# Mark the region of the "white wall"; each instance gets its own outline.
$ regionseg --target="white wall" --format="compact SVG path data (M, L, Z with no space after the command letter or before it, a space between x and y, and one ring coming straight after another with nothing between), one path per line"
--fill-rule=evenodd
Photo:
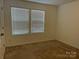
M5 8L5 21L6 35L5 33L6 37L6 46L13 46L23 44L35 42L37 42L49 40L54 40L56 37L56 26L57 12L57 7L55 6L41 4L29 2L26 2L18 0L6 0L5 3L6 1ZM45 32L43 33L31 34L19 36L12 36L11 31L11 24L10 11L10 7L8 6L20 6L21 7L34 9L45 10L46 14L45 12Z
M79 48L79 1L75 1L70 3L62 5L58 8L58 14L57 27L57 32L56 35L57 33L57 38L56 39L68 44L69 44L77 48Z

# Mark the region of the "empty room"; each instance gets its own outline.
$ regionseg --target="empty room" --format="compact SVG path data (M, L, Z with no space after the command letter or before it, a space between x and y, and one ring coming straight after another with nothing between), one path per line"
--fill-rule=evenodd
M79 59L79 0L0 0L0 59Z

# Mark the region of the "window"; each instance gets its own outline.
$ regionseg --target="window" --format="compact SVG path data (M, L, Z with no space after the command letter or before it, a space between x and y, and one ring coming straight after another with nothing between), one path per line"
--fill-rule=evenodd
M44 32L44 21L45 15L45 11L37 10L33 10L20 8L12 7L11 6L11 11L12 25L12 35L16 35L29 34L29 33L31 29L31 33L35 33ZM29 10L32 12L30 13L29 14ZM30 17L32 18L29 18ZM32 21L29 21L30 20ZM30 25L32 26L29 26Z
M29 9L18 8L12 7L11 8L12 23L12 35L17 35L24 34L28 34L29 32Z
M34 33L40 32L44 32L44 24L45 12L44 11L36 10L32 10L31 13L31 32Z

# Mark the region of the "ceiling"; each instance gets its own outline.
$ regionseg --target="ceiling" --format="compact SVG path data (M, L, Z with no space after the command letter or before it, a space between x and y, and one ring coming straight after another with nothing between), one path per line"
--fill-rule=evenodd
M52 5L60 5L66 3L73 1L74 0L27 0L30 1L40 3Z

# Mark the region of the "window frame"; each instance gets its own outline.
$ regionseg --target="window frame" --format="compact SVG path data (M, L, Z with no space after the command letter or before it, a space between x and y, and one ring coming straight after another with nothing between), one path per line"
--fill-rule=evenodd
M31 8L27 8L16 6L11 6L10 9L10 14L11 15L11 7L18 8L28 9L29 11L29 30L28 34L22 34L16 35L12 35L12 20L11 21L11 35L14 36L22 36L34 34L38 34L45 33L45 28L46 24L45 26L46 22L46 19L45 21L46 15L46 10L39 9ZM32 26L31 28L31 11L34 10L44 11L44 32L40 32L32 33L31 30ZM11 19L13 18L10 16L11 17Z
M31 9L31 11L32 13L32 10L35 10L44 11L44 25L43 23L44 27L44 32L36 32L32 33L32 30L31 33L32 34L44 33L45 31L45 25L46 21L45 23L46 19L45 21L46 15L46 11L44 10L36 9ZM32 23L32 18L31 20L31 25ZM31 18L31 15L30 16ZM31 27L32 29L32 26Z
M11 35L14 36L22 36L30 34L28 33L30 32L28 28L28 30L29 32L24 34L19 34L13 35L12 32L12 16L9 17L11 18L11 28L10 26L11 30ZM29 8L19 7L11 6L10 9L10 15L11 15L11 7L16 8L27 9L29 10L29 16L30 14L30 9ZM29 27L30 21L27 22L29 22L28 27ZM30 16L27 17L29 17L28 21L30 18Z

